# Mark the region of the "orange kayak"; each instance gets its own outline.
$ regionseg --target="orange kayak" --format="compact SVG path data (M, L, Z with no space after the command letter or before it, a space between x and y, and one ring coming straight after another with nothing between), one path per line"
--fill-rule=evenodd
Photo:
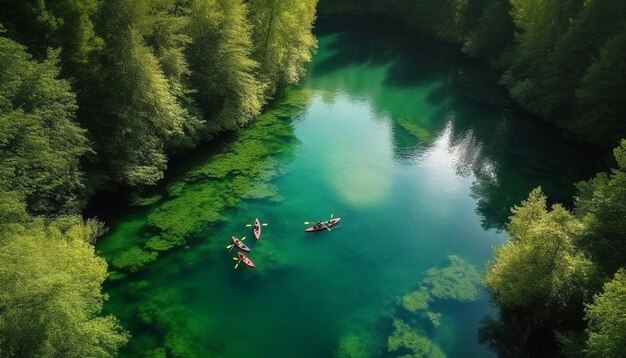
M246 256L241 252L237 252L238 257L241 262L242 262L247 266L254 268L255 266L255 264Z

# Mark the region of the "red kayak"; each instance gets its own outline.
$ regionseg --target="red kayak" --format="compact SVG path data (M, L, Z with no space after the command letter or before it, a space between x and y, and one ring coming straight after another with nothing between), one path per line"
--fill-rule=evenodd
M305 232L315 232L323 230L326 230L336 225L341 219L342 218L335 218L333 219L327 220L306 229L305 228Z
M258 218L256 218L253 225L253 234L255 238L256 239L258 240L260 238L261 234L261 225Z
M236 237L232 235L231 239L234 245L239 249L246 252L250 252L252 250L246 246L243 242Z
M242 262L247 266L254 268L255 266L255 264L246 256L241 252L237 252L238 257L240 261L241 262Z

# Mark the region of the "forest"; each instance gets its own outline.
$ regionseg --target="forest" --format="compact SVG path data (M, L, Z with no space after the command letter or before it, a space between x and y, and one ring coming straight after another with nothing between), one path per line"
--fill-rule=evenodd
M518 206L514 207L506 230L511 240L497 249L483 279L501 313L498 320L486 321L479 338L501 356L620 357L626 349L626 141L626 1L576 0L387 0L207 0L0 0L0 259L0 357L112 357L132 337L113 315L103 315L103 283L107 278L107 262L96 254L94 243L106 230L104 223L81 215L94 194L122 186L138 192L161 181L168 167L168 158L183 154L227 132L236 131L250 123L287 87L299 82L318 45L312 31L317 16L368 16L382 22L397 22L399 31L456 45L464 55L490 67L512 99L525 110L561 129L565 134L593 148L612 149L612 168L578 184L572 207L552 204L538 187Z

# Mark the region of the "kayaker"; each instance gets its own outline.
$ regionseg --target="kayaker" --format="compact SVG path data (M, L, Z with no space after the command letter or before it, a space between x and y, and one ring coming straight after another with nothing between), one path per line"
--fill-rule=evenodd
M320 220L318 220L316 224L316 227L321 228L323 226Z

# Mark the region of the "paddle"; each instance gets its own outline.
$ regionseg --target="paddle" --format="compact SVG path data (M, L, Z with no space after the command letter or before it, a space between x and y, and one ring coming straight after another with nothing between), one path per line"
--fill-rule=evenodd
M236 265L235 264L234 269L236 269L240 263L242 261L237 257L233 257L233 261L234 260L238 261Z
M229 249L229 253L231 251L233 246L235 246L235 244L230 244L232 245L229 245L225 248ZM246 239L245 235L240 241L244 241Z
M325 225L326 224L321 223L322 226L328 230L331 231L331 229ZM311 224L312 222L305 221L304 224L307 225ZM332 220L332 215L331 218Z
M262 225L261 223L261 226L265 226L265 227L269 225L267 223L263 223ZM252 224L246 224L246 227L251 227L254 225Z

